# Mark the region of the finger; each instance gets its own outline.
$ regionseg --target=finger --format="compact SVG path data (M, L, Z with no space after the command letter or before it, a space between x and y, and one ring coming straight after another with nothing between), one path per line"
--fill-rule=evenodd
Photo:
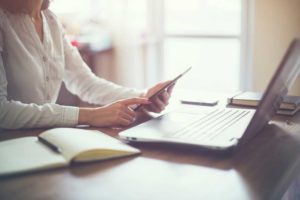
M136 118L131 116L126 113L122 113L120 117L120 119L125 119L126 121L130 121L132 124L134 122Z
M131 119L135 119L136 117L136 112L131 109L131 108L128 107L123 110L124 114L128 115Z
M152 103L153 102L151 105L147 105L146 108L148 110L152 112L160 113L161 111L165 109L165 108L168 103L169 96L167 92L166 91L160 94L161 95L156 96L153 98L151 98Z
M160 83L162 87L163 87L171 83L173 80L167 80L167 81Z
M151 102L146 98L133 98L129 99L125 99L120 101L120 103L121 103L126 106L140 104L150 104Z
M161 96L163 98L161 98L165 105L167 105L169 102L170 96L168 92L164 92Z
M170 96L172 92L175 85L175 83L173 84L169 87L167 89L168 94L169 93Z
M149 90L148 94L146 95L149 97L161 90L161 89L172 82L172 80L167 80L169 81L162 82L157 84Z
M163 91L164 92L160 92L162 93L158 96L162 96L160 97L163 98L162 95L163 97L164 93L168 93L170 97L170 93L171 94L176 82L174 82L170 85L168 84L171 84L169 83L173 81L167 81L167 82L164 83L164 85L167 84L165 85L169 85L169 86L165 88Z
M123 126L127 126L133 123L133 122L129 120L124 118L120 118L118 122L119 124Z
M155 103L148 105L145 107L148 111L152 112L159 113L162 111Z
M160 98L156 98L154 101L154 105L160 109L161 110L163 110L165 108L165 104Z

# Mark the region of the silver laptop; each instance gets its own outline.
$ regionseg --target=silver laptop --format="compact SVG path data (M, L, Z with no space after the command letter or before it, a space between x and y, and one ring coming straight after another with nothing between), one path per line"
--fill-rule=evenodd
M119 133L120 138L128 141L143 142L159 142L185 144L195 145L211 149L225 150L237 146L246 142L260 132L263 127L267 124L278 109L284 95L286 95L288 90L299 74L300 68L300 39L295 39L290 45L286 53L263 95L262 101L256 110L250 109L224 108L193 107L193 109L181 109L175 110L134 127Z

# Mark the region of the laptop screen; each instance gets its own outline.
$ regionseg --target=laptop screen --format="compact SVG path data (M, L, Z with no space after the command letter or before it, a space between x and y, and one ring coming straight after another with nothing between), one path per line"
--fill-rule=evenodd
M281 101L282 103L283 96L285 96L297 77L300 71L300 39L295 39L290 45L278 68L275 73L268 86L264 94L260 104L257 109L251 121L248 126L244 135L241 142L243 143L247 141L258 133L271 119L279 108Z

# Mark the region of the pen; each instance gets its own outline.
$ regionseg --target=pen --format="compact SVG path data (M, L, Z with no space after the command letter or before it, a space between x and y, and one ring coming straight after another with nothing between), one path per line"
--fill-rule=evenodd
M42 143L48 147L53 151L56 153L61 153L60 148L52 144L43 138L38 136L38 140Z

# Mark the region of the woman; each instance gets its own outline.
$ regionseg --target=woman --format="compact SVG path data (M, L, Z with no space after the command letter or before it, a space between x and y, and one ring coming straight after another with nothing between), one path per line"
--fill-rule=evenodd
M171 91L171 88L160 96L150 102L146 99L168 82L159 84L144 92L128 88L122 87L95 76L83 61L77 51L64 36L62 28L55 15L47 9L49 5L49 0L0 0L0 112L0 128L11 129L65 126L75 126L81 124L86 124L101 127L110 126L129 125L135 121L137 114L130 106L140 104L144 104L148 111L161 112L168 103ZM69 91L77 95L82 99L90 103L107 106L92 108L86 108L66 106L55 104L62 82L64 82Z

